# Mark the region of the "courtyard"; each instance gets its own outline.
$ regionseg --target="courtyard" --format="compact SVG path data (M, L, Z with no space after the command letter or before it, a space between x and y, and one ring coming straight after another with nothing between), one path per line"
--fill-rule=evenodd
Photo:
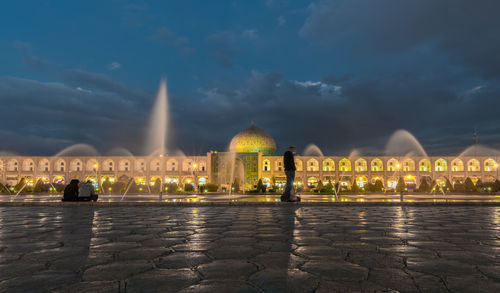
M52 203L37 205L19 205L4 203L0 206L0 291L11 292L312 292L378 292L382 291L421 292L500 292L500 207L491 205L420 205L398 206L378 205L272 204L236 204L156 205L76 204L64 205Z

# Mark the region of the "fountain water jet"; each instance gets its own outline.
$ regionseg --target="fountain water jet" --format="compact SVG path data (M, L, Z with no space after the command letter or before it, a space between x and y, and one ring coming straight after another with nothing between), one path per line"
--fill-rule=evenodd
M161 79L160 85L154 105L152 110L146 143L146 153L149 154L165 155L167 152L167 135L169 110L167 88L167 84L165 79Z
M386 155L397 156L416 156L429 157L418 140L410 132L401 129L396 131L392 134L385 147L385 151Z
M317 145L313 144L308 144L305 149L303 153L303 156L318 156L322 157L324 156L322 151L321 150Z
M68 156L99 156L99 152L92 146L91 145L82 143L78 143L67 147L63 149L54 155L53 158L57 157Z

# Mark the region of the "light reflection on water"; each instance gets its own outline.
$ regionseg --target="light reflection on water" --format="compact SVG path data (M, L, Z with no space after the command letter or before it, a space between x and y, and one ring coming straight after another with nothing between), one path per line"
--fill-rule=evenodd
M167 203L183 203L232 202L280 202L280 194L233 194L231 197L226 194L190 194L168 195L163 194L161 201ZM404 196L404 202L413 203L419 202L434 203L462 203L466 202L477 203L481 202L500 203L500 195L452 195L454 194L438 195L409 194ZM347 203L351 202L358 203L374 203L378 202L395 203L400 203L400 198L399 194L348 194L342 195L341 193L339 202ZM59 202L63 196L58 194L44 195L28 194L15 197L11 195L0 195L0 202L23 202L27 203L36 202ZM335 197L329 194L301 194L302 202L336 202ZM143 195L130 195L124 198L123 202L160 202L159 195ZM121 195L111 195L107 194L99 196L99 202L121 202Z

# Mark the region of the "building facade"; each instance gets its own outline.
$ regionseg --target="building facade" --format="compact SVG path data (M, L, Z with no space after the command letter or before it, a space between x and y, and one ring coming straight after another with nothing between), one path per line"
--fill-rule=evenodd
M276 155L276 146L274 140L265 131L253 126L236 135L231 141L229 150L225 152L210 151L205 156L84 156L80 157L12 156L0 156L0 184L13 186L24 179L32 185L40 180L44 183L68 184L71 179L92 180L98 184L106 180L113 182L117 181L128 182L132 180L139 184L153 184L159 180L165 183L174 182L182 186L188 184L196 187L210 183L218 185L219 189L227 189L236 181L242 190L252 189L260 178L267 185L281 185L285 183L286 177L283 168L283 159L281 155ZM355 181L360 186L380 180L387 189L394 188L399 178L404 178L406 184L411 188L418 187L422 179L430 181L435 180L442 185L447 179L453 183L463 183L469 176L473 181L492 182L498 178L498 164L500 157L492 156L469 156L463 157L441 156L422 157L416 156L403 157L389 156L358 156L354 157L332 156L299 156L295 157L296 169L296 184L314 188L320 180L325 184L329 181L333 183L338 182L346 186L350 185Z

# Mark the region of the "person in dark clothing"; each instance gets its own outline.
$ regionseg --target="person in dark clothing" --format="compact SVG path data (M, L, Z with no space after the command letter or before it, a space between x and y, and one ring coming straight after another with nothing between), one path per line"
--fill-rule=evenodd
M74 179L69 182L71 183L67 185L64 190L64 193L62 201L78 201L79 189L79 185L78 187L79 181L80 180Z
M300 197L295 196L293 190L293 186L295 175L296 169L294 159L295 147L290 146L284 154L283 158L284 164L284 168L286 176L287 181L286 182L284 193L281 198L281 201L289 201L293 202L300 201Z

